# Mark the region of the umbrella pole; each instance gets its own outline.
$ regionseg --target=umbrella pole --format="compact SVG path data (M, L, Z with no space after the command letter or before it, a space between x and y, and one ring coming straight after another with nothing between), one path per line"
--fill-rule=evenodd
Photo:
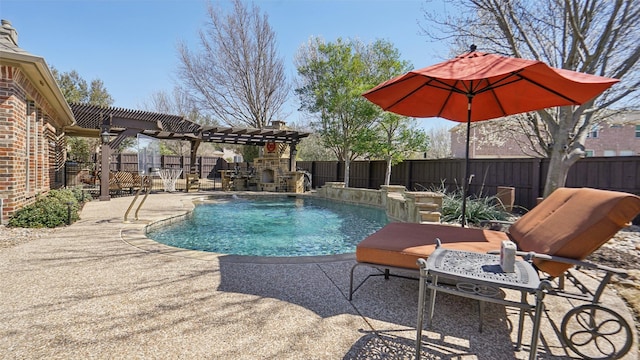
M469 189L469 183L468 179L470 170L469 158L470 136L471 110L473 95L469 94L468 97L468 113L466 135L465 163L463 178L463 192L462 211L461 226L465 228L466 222L466 206Z

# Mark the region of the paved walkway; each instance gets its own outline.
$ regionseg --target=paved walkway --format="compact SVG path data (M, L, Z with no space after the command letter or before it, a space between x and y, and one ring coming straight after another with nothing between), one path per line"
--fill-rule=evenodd
M239 257L184 251L155 244L142 235L145 224L181 214L192 208L192 199L203 194L151 194L140 212L140 220L123 224L123 215L132 197L87 203L79 221L48 238L38 239L0 252L0 358L10 359L143 359L413 359L418 285L416 281L393 278L388 281L378 278L371 279L355 294L352 302L347 301L349 271L354 262L352 255L332 261L264 262ZM483 333L478 332L477 302L439 294L433 328L424 332L424 359L508 359L528 357L528 347L519 352L512 351L517 325L516 310L487 304ZM567 354L557 338L561 317L570 305L565 299L548 298L539 350L541 359L576 358ZM607 292L606 304L630 316L620 299ZM212 231L224 231L224 226L211 219ZM625 359L638 359L637 340L634 349ZM357 276L362 277L371 270L361 266ZM524 329L532 328L528 318Z

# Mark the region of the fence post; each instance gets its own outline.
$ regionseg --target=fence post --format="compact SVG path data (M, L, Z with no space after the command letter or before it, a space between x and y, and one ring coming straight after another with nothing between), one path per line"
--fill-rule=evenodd
M405 188L411 191L413 190L411 186L412 181L412 175L413 171L412 170L413 166L413 162L409 160L406 165L407 169L405 173Z
M532 174L532 186L530 198L530 203L529 208L532 209L537 203L537 198L540 197L540 187L542 171L541 170L542 163L542 159L536 158L531 162L532 166L531 172Z

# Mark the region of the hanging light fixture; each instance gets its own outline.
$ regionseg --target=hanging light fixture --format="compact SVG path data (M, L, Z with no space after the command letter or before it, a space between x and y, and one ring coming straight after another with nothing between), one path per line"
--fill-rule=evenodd
M110 138L110 134L107 128L103 128L103 129L100 135L101 140L103 144L107 144L109 142Z

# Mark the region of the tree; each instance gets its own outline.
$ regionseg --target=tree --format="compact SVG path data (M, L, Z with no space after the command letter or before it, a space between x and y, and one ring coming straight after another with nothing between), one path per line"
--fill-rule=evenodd
M338 160L334 153L324 145L321 136L317 133L311 133L309 136L301 140L297 147L297 158L301 161L333 161Z
M102 80L98 79L93 79L90 85L74 70L69 72L61 73L56 69L52 67L52 72L57 82L66 101L72 103L85 103L94 105L107 107L112 105L114 101L113 99L106 89Z
M171 93L164 91L158 91L153 93L149 101L142 107L150 111L181 116L192 122L203 125L219 125L211 117L201 112L198 107L196 101L192 98L184 91L176 86ZM172 140L160 140L163 154L171 155L190 156L191 145L188 141Z
M429 140L425 131L417 128L415 119L402 116L388 112L383 112L380 117L375 128L370 131L363 132L364 141L358 142L358 146L363 146L362 152L367 152L373 157L380 157L386 161L385 185L390 185L390 179L392 166L401 162L416 152L427 152Z
M209 21L206 27L200 31L200 50L196 52L192 51L183 42L178 48L181 65L179 73L184 82L184 88L196 100L198 105L213 117L231 126L244 125L257 128L263 128L273 120L277 120L289 93L289 88L285 75L283 61L278 55L275 33L269 24L267 14L263 15L255 5L248 8L239 0L233 0L233 12L226 15L223 9L209 5L208 9Z
M61 91L67 102L72 103L86 103L94 105L107 107L112 105L113 99L106 89L102 80L98 79L92 80L90 85L74 70L62 73L52 67L52 72ZM91 139L76 137L67 137L69 159L83 163L87 163L91 161L91 156L99 144L99 139Z
M559 187L564 186L569 169L584 153L584 142L593 125L606 120L613 112L638 107L640 103L640 74L639 70L640 46L636 37L640 30L640 3L636 0L523 0L505 1L483 0L465 0L458 3L459 8L451 12L454 16L444 16L434 13L425 12L426 25L423 30L427 36L434 40L448 40L454 49L468 48L468 44L475 43L481 50L519 57L541 60L552 66L592 74L622 79L620 83L602 95L580 106L558 107L512 117L535 143L531 147L541 149L542 155L549 157L550 161L544 192L544 197Z
M411 66L407 62L399 60L399 52L388 42L379 40L367 45L359 41L339 39L332 43L327 43L320 38L313 38L298 50L295 61L299 77L296 92L300 99L302 109L313 117L311 124L321 135L325 146L331 149L339 160L345 162L344 183L348 188L350 162L363 153L364 146L359 146L359 142L366 138L363 133L373 128L381 112L379 108L363 98L361 94L383 81L408 70Z
M451 157L451 135L450 130L446 127L442 126L437 128L431 128L428 132L429 144L429 148L426 154L426 158L432 159L436 159L447 158Z

